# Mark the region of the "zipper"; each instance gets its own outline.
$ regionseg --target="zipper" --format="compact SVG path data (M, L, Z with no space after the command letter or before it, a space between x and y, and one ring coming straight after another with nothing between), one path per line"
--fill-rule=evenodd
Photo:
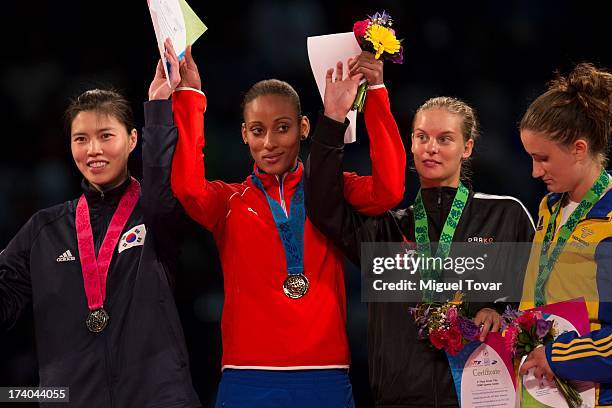
M112 370L113 370L111 356L112 354L110 350L109 339L108 333L105 333L104 343L106 368L106 376L109 395L110 403L110 408L115 407L115 400L113 379L113 375Z
M284 201L283 184L284 178L286 177L287 173L286 173L281 176L276 176L279 183L279 196L281 207L285 214L287 218L288 216L285 200Z

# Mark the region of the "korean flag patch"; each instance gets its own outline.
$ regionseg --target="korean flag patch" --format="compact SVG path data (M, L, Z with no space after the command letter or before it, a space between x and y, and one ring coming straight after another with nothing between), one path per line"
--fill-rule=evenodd
M118 248L118 252L120 253L125 250L136 246L140 246L144 244L146 233L146 229L144 224L141 224L134 227L125 233L124 233L119 242Z

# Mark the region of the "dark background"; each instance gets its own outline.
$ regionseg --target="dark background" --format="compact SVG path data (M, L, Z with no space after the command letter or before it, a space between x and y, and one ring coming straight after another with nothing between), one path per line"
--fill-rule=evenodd
M208 177L232 182L243 180L250 172L251 160L240 139L241 99L245 91L258 80L274 77L291 82L302 97L303 111L315 121L322 104L307 60L306 37L351 30L353 22L383 8L391 13L405 49L405 65L387 65L384 78L389 89L393 111L408 148L412 112L429 97L440 95L458 96L476 107L482 123L482 137L476 142L472 180L476 191L516 196L523 201L533 216L544 190L542 183L531 178L531 163L521 146L516 124L532 99L541 93L556 68L566 73L576 62L589 61L611 68L609 16L603 2L533 1L416 2L412 1L346 2L300 1L212 2L193 0L189 3L210 29L193 47L209 100L206 128ZM2 30L3 54L0 75L2 130L0 157L0 249L4 246L35 211L78 196L80 176L72 162L62 114L70 98L91 87L112 86L123 92L133 103L139 128L142 124L142 107L158 56L146 1L101 1L17 2L4 5ZM220 373L220 340L219 321L223 296L218 256L210 234L194 225L185 235L176 295L190 352L194 384L204 404L212 403ZM0 386L37 385L37 369L31 312L8 334L0 334ZM348 325L353 361L351 373L357 406L371 406L367 382L366 305L360 302L358 270L347 268ZM367 137L361 132L358 143L347 148L346 168L366 174L369 170ZM405 206L415 196L417 180L413 170L408 172ZM135 151L130 168L135 175L140 175L140 150ZM303 158L310 142L304 143Z

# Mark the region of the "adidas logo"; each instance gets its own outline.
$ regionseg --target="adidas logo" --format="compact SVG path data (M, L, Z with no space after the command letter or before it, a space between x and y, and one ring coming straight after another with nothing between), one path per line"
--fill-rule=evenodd
M67 250L56 259L57 262L62 262L73 261L76 259L72 254L70 250Z

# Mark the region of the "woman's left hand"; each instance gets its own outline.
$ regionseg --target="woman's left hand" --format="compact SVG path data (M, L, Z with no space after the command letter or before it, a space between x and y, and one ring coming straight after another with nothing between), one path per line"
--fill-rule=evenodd
M179 69L179 62L170 40L169 38L164 43L165 48L164 55L169 64L168 70L170 78L170 86L169 84L164 70L162 58L159 60L154 78L149 87L149 100L161 100L169 98L181 80Z
M491 331L495 332L500 330L501 322L501 317L498 312L490 308L484 308L479 310L473 320L475 324L481 328L480 341L483 342L486 338L487 334Z
M334 69L330 68L326 73L326 85L324 95L324 115L339 122L344 122L345 119L351 108L356 95L360 82L363 77L363 73L357 73L353 75L344 76L343 64L339 61L336 66L334 79Z

